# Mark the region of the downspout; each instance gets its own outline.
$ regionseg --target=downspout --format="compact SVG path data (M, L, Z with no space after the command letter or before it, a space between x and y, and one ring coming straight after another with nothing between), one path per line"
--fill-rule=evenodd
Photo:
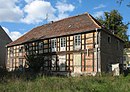
M101 72L100 63L100 35L98 30L100 29L96 28L95 31L96 29L96 39L95 50L96 54L95 52L96 55L96 59L97 67L97 73L100 73Z
M101 73L101 31L97 33L99 33L98 41L99 43L98 50L98 72Z

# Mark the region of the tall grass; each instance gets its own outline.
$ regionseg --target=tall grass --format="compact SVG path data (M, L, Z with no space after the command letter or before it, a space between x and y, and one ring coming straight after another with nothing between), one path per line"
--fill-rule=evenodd
M94 77L90 76L72 77L55 77L37 76L36 78L32 80L28 80L23 78L15 78L14 76L14 80L12 76L12 78L6 78L8 79L4 82L0 82L0 92L130 92L130 76L125 77L121 76L117 77L107 76L98 76Z

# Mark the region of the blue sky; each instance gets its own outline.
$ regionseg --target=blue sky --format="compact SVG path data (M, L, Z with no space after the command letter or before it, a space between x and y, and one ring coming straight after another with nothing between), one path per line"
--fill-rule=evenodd
M1 3L0 10L0 24L5 30L12 39L12 40L16 40L16 39L32 29L32 28L51 22L49 21L54 21L68 17L80 14L87 12L91 14L92 16L96 17L103 16L103 12L108 12L114 9L118 10L123 17L123 22L126 23L130 21L130 15L129 17L130 11L130 7L125 6L130 2L129 0L124 0L124 2L120 5L116 3L118 1L116 0L0 0L0 5ZM128 34L130 35L130 25L129 28Z

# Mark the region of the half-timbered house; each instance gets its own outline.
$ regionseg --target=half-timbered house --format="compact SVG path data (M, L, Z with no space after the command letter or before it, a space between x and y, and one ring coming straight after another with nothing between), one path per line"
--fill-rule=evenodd
M7 45L8 51L7 69L10 71L15 70L15 68L21 66L21 64L24 68L26 65L25 55L43 55L44 57L43 63L44 61L43 70L45 71L49 71L54 73L71 74L69 75L78 74L95 74L99 72L104 72L108 70L108 68L109 64L116 63L122 63L123 51L123 41L119 38L114 35L108 30L107 30L94 18L90 15L91 14L86 13L84 14L83 14L67 18L57 21L46 24L35 28L30 31L15 41Z

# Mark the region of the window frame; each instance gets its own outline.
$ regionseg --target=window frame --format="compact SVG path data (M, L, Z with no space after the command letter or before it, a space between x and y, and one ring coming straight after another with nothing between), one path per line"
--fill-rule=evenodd
M61 37L60 40L60 49L61 51L65 51L66 47L66 37Z
M117 40L117 50L121 49L120 48L120 42L121 41Z
M51 51L53 52L57 50L57 42L56 38L52 39L51 40Z
M110 43L111 43L111 38L110 34L107 38L107 42Z
M81 48L81 35L79 34L80 35L75 35L74 38L74 49L77 50Z

